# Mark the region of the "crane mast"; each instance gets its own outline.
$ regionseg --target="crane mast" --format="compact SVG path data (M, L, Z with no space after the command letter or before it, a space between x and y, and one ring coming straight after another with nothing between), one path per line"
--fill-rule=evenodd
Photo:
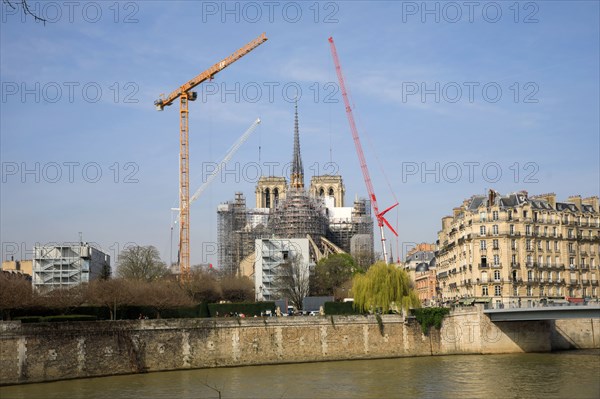
M162 111L165 106L170 106L178 97L180 101L180 160L179 171L180 221L179 258L180 271L182 280L188 280L190 271L190 245L189 206L190 202L189 193L189 112L188 105L189 101L196 101L197 93L191 90L206 80L211 79L216 74L260 45L267 40L265 32L255 39L224 59L198 75L170 93L167 97L162 97L154 102L156 109Z
M394 235L398 235L394 229L384 216L387 212L398 205L397 203L380 212L366 161L350 103L341 66L333 38L328 38L342 95L356 150L359 160L361 169L370 200L376 217L380 232L384 261L388 263L384 225L388 227Z

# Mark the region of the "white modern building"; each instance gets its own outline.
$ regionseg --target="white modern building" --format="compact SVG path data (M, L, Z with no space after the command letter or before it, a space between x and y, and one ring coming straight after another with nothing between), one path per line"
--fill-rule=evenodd
M294 277L298 279L299 283L308 285L311 265L309 262L309 240L305 238L303 239L286 239L273 238L269 239L255 239L255 245L256 257L254 279L255 283L256 301L269 301L278 299L276 284L281 272L280 266L285 263L295 260L297 269Z
M87 243L69 243L63 244L34 246L32 285L36 290L47 291L57 288L67 288L91 281L105 274L110 274L110 256L102 251Z

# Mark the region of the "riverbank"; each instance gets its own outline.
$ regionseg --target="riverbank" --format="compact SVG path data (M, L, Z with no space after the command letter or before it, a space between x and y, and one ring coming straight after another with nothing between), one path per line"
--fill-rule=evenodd
M459 354L485 354L539 352L576 348L598 348L600 340L600 320L582 319L563 321L544 321L491 323L480 308L467 308L452 312L444 321L440 330L433 329L424 336L419 325L413 318L405 319L399 315L302 317L235 319L184 319L22 324L18 322L0 322L0 384L5 385L158 371L235 366L329 361L334 360L372 359Z

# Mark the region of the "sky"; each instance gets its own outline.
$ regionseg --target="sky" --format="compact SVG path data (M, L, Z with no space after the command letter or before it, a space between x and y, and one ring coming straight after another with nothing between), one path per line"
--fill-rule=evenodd
M327 38L334 37L380 208L400 203L387 217L400 233L397 239L387 232L395 257L417 242L435 242L442 218L465 199L493 188L503 194L526 189L530 195L554 192L560 201L571 195L598 196L600 192L600 28L599 1L396 2L386 1L261 2L183 1L29 1L30 11L47 20L43 24L24 14L19 1L11 0L0 5L0 132L1 182L0 203L2 258L28 259L34 244L91 241L111 255L113 265L119 252L129 245L155 245L166 263L176 257L178 232L171 233L173 207L178 207L179 129L178 103L158 113L152 104L163 93L169 93L264 32L269 40L195 89L199 98L190 104L190 192L195 192L207 178L208 173L258 117L263 122L191 208L191 263L217 263L217 206L243 191L249 207L255 206L254 191L259 174L284 175L292 158L294 98L298 98L300 137L306 184L312 175L335 173L343 175L347 204L367 193L342 99Z

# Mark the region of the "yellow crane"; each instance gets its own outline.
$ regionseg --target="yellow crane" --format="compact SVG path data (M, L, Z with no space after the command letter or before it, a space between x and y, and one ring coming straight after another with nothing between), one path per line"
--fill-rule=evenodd
M203 82L212 78L216 74L254 49L263 43L267 40L265 32L255 39L224 59L198 75L170 93L166 98L162 96L154 102L156 109L160 111L164 110L164 106L170 106L178 97L180 100L180 164L179 193L180 201L179 205L180 219L179 260L181 278L185 280L189 277L190 267L189 187L189 119L188 102L197 100L197 93L191 90Z

